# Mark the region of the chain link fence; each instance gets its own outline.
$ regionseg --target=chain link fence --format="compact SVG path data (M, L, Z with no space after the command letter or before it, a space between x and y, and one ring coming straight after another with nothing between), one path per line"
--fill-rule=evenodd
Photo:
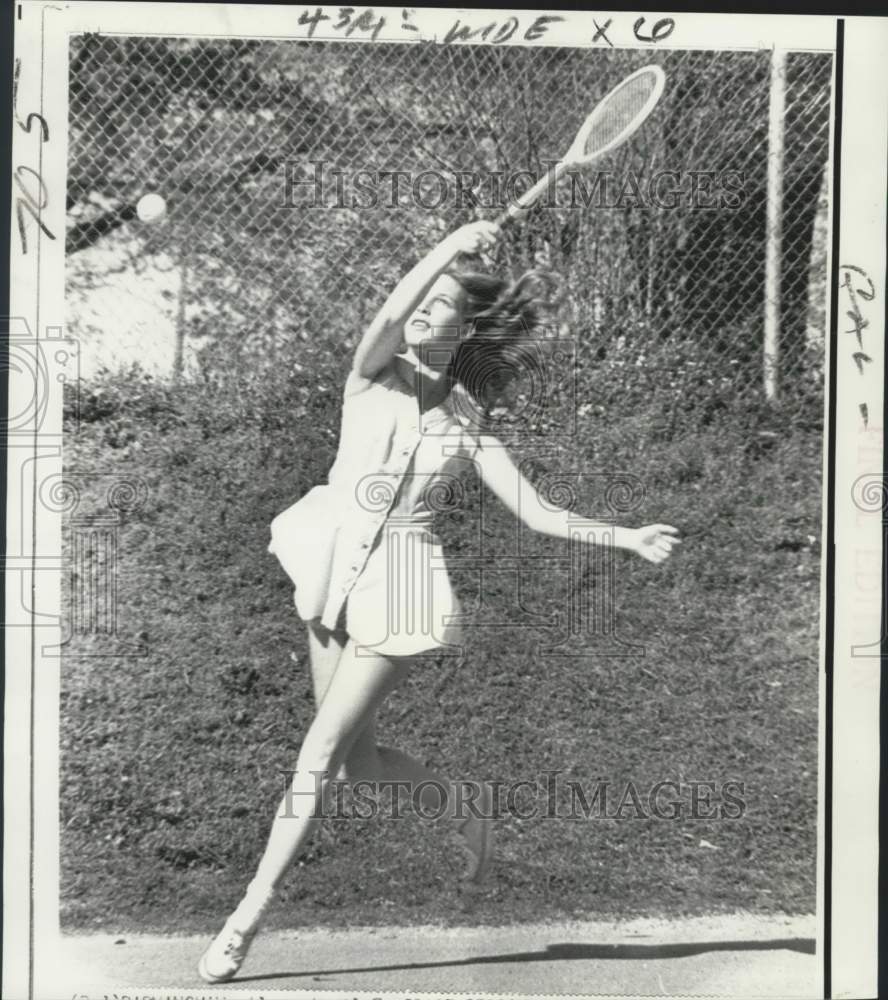
M533 48L125 38L84 35L71 40L67 290L69 334L81 340L84 377L136 363L156 377L201 380L223 390L248 418L271 405L278 381L336 390L347 354L397 278L446 231L472 218L491 217L563 153L592 106L618 80L651 59L651 53ZM662 102L640 132L599 168L561 181L520 227L509 227L488 266L514 275L531 266L549 267L561 280L560 304L546 335L573 340L584 405L620 410L661 395L673 424L717 400L726 405L765 397L765 305L778 316L776 359L778 402L817 421L822 404L831 54L790 53L785 61L779 256L776 274L768 280L769 207L768 165L771 52L656 52L668 79ZM165 197L169 214L153 225L139 221L134 205L149 191Z

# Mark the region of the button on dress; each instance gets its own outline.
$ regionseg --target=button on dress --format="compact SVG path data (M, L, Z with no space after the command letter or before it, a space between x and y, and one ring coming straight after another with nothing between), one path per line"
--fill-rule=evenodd
M447 404L420 413L419 401L390 365L370 381L351 372L345 384L339 449L326 484L317 486L272 521L269 551L275 554L295 585L294 598L299 617L329 629L344 628L357 643L383 655L410 655L460 642L459 607L448 576L439 537L431 529L436 512L458 505L461 494L459 475L478 452L478 439L462 425Z

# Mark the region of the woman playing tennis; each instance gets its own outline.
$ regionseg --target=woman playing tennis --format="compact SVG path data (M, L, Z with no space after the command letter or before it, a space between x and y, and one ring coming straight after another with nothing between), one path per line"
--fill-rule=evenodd
M428 791L428 811L440 811L442 790L455 788L405 752L377 744L376 715L384 700L413 669L423 669L418 656L459 642L459 608L443 565L440 542L432 529L436 491L450 491L460 463L474 462L488 488L531 529L561 538L569 537L568 513L543 504L500 443L456 405L463 398L485 408L483 373L510 370L504 359L517 342L530 338L538 319L535 275L529 274L515 282L455 268L458 257L492 248L500 232L496 223L474 222L448 235L399 282L362 338L345 382L340 443L328 483L318 486L273 521L271 547L294 582L297 612L307 623L316 714L305 735L288 792L273 823L265 851L245 895L200 960L199 973L207 982L225 982L236 974L278 885L317 827L331 779L409 782L409 787ZM448 813L470 857L465 878L480 880L491 857L491 805L483 796L472 809ZM678 540L675 527L658 524L632 530L603 523L614 544L657 564L668 557Z

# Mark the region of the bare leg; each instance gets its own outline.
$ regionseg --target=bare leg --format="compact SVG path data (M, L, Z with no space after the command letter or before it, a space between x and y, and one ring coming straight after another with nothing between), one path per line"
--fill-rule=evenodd
M319 709L335 673L348 640L348 635L343 631L330 631L309 623L307 628L309 645L311 673L315 707ZM336 776L338 780L345 780L345 768L341 766ZM356 742L366 743L366 739L361 732L356 738Z
M197 969L204 980L214 983L229 981L239 970L266 908L293 859L308 841L321 818L331 776L344 767L349 778L370 777L380 780L438 783L426 791L436 799L422 805L430 811L441 809L440 780L428 768L402 752L375 746L375 715L387 695L402 681L410 667L409 659L389 659L381 656L357 657L354 642L327 638L320 656L313 656L316 695L320 698L319 708L303 742L291 783L282 801L257 871L243 899L201 958ZM474 879L489 854L489 821L463 821L458 828L474 861L467 874Z
M337 775L338 780L388 782L411 782L414 788L425 782L420 803L428 816L442 811L438 788L450 789L445 780L409 754L393 748L378 746L376 732L376 711L354 740ZM309 625L308 630L313 687L316 706L320 708L337 669L349 637L343 632L332 632Z
M363 780L380 783L387 782L405 783L409 795L413 800L413 790L421 787L419 801L415 803L424 816L442 818L448 825L450 830L461 838L461 843L468 853L468 862L463 878L478 882L483 876L490 858L493 814L493 803L489 788L482 786L470 786L463 797L454 784L440 776L413 757L397 749L376 745L371 725L362 735L361 748L353 747L346 760L344 768L346 779L352 782Z
M305 845L319 821L330 778L343 763L357 736L371 721L384 698L405 677L409 663L378 657L357 659L353 642L349 641L343 649L318 711L304 739L290 786L282 801L255 876L240 903L202 957L198 966L199 975L209 982L227 982L240 968L265 909L294 857Z
M332 680L349 638L345 631L330 631L310 623L307 627L310 657L311 676L316 709L319 709L325 695Z
M380 704L406 675L410 661L392 660L380 656L356 657L354 641L349 640L342 651L317 713L304 739L290 786L282 801L252 885L255 890L270 891L280 882L292 860L306 844L318 823L331 775L337 773L361 733L372 721Z

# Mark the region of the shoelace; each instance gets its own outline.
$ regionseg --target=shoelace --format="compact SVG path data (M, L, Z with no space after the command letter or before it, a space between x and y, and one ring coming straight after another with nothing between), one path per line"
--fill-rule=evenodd
M244 942L244 936L235 931L229 938L223 951L224 956L229 957L237 957L242 949Z

